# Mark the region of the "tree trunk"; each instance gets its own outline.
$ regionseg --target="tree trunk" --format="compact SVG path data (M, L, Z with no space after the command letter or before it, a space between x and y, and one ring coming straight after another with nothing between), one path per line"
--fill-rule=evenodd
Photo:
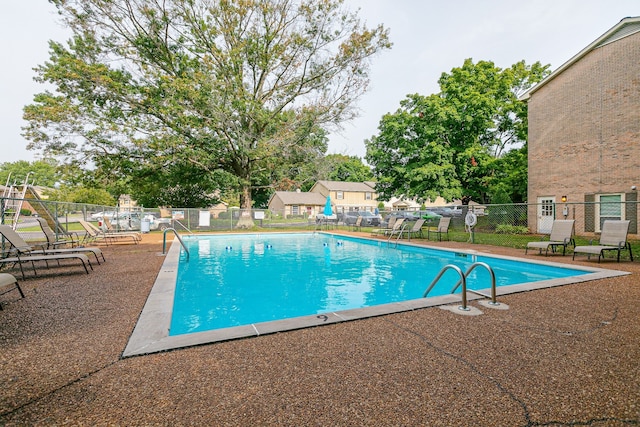
M254 223L252 217L252 207L251 188L250 184L245 184L242 189L242 193L240 196L240 204L241 209L239 219L236 225L236 228L241 229L249 229L254 227Z

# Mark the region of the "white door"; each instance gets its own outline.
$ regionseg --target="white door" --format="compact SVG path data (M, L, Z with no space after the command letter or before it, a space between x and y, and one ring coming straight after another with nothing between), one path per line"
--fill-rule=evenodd
M550 234L553 223L554 217L554 213L555 197L538 197L537 220L537 232L541 234Z

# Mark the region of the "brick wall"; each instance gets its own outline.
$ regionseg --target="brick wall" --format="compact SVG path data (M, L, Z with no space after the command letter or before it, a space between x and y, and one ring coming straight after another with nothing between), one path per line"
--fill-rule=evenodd
M528 105L529 122L528 201L535 204L539 197L554 197L558 203L563 194L572 202L584 202L586 195L604 193L628 193L633 185L640 187L640 32L593 50L531 95ZM529 212L529 227L536 229L536 212Z

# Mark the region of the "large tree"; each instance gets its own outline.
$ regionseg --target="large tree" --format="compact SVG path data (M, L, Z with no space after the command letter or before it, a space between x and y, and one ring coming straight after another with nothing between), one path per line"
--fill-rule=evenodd
M366 141L368 163L372 165L378 182L377 189L382 199L401 195L423 199L441 196L448 200L455 198L469 197L487 203L492 195L491 184L498 185L495 176L498 168L522 164L518 162L497 161L508 151L526 144L527 125L526 104L517 100L520 94L547 75L548 67L537 62L529 67L522 61L504 70L489 61L474 62L468 58L462 66L442 75L439 81L440 93L427 96L416 94L406 97L397 113L384 115L379 125L379 133Z
M149 1L145 0L51 0L74 35L67 45L50 42L50 60L37 68L38 80L52 84L56 91L40 93L25 110L25 136L31 140L29 147L94 167L103 176L125 174L136 179L135 187L150 188L164 176L162 184L183 195L195 191L205 195L223 187L233 186L240 192L241 208L252 208L252 190L257 178L272 162L303 154L302 163L318 156L317 139L309 136L313 129L334 126L355 116L355 102L367 88L370 59L375 53L390 47L387 31L381 26L368 30L355 14L344 9L344 0L184 0Z

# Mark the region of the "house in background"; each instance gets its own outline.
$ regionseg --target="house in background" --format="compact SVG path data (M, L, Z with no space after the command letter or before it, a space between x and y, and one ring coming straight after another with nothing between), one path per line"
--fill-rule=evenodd
M271 212L282 214L284 219L291 216L303 216L306 218L314 218L318 213L322 213L327 199L318 193L302 192L298 190L293 192L285 191L276 191L270 198L268 204L268 208Z
M137 207L137 202L134 200L132 198L129 194L121 194L118 199L118 205L121 211L132 211L136 209Z
M331 199L331 203L334 208L334 213L338 214L350 211L365 211L374 212L377 207L377 193L375 190L375 183L371 182L352 182L330 181L317 181L310 190L310 193L320 194L325 200L328 195Z
M631 219L629 233L637 233L637 188L640 184L640 16L624 19L520 97L528 103L528 198L530 205L528 214L529 228L540 233L549 232L553 218L566 217L576 220L576 232L600 232L602 222L606 219Z

